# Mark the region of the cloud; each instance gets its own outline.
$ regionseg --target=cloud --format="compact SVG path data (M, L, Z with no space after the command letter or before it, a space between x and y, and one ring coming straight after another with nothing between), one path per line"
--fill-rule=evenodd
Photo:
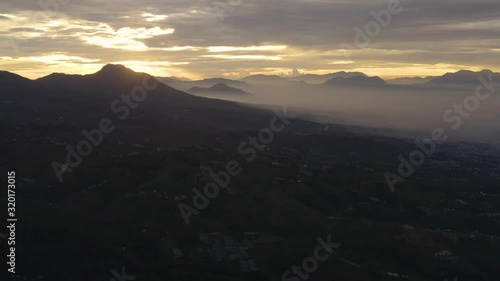
M104 24L101 24L91 30L83 31L75 34L88 44L100 46L106 48L110 48L140 51L144 51L149 49L147 45L140 41L140 39L147 39L162 35L171 34L175 31L171 28L163 29L159 27L147 28L141 27L139 28L123 27L117 30L114 29L108 25Z
M487 68L498 70L500 38L499 22L500 2L491 0L464 0L418 1L400 0L405 11L392 17L391 23L375 38L367 48L355 50L348 60L338 46L343 42L352 44L355 35L354 26L362 28L373 19L371 12L386 9L388 0L264 0L243 1L224 12L224 20L220 20L212 1L167 0L163 1L101 0L56 0L59 5L48 11L44 10L37 1L12 1L0 3L0 53L6 57L31 58L64 51L67 56L86 58L104 63L119 61L149 61L188 62L188 64L169 64L170 69L185 76L215 76L224 73L247 73L266 72L272 74L286 73L298 65L307 73L324 73L340 70L367 69L382 76L387 73L404 75L412 74L418 69L421 75L463 68ZM9 64L8 69L15 72L19 65ZM20 43L16 50L11 41ZM23 64L23 71L27 71L27 65ZM95 62L80 62L91 65ZM39 68L32 71L40 73Z

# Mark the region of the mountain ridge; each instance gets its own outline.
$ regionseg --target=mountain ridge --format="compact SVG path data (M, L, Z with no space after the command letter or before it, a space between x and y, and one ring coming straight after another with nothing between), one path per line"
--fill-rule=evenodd
M386 81L377 76L370 77L366 76L356 76L347 78L340 77L336 77L329 80L322 84L323 85L328 86L332 85L341 86L364 87L377 87L386 86L388 85Z
M247 92L237 88L231 87L223 83L219 83L217 84L216 84L211 87L206 88L200 87L193 87L186 91L190 93L207 94L211 94L230 95L234 95L238 96L247 95L251 95Z

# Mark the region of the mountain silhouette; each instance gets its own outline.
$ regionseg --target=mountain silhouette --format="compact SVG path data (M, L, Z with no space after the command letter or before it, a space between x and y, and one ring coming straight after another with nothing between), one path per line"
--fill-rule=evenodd
M340 77L333 78L325 82L323 85L330 86L340 86L361 87L379 87L386 86L387 84L384 80L376 76L372 77L362 76L353 76L355 77L350 77L346 78Z
M364 76L366 77L367 75L361 72L351 72L339 71L341 72L330 73L321 75L317 74L305 74L297 76L291 77L288 79L295 81L303 81L310 84L321 84L331 79L340 77L345 78L349 78L357 76Z
M149 74L137 72L120 65L106 65L96 73L85 75L76 75L56 73L34 80L30 80L8 72L0 72L0 84L6 88L0 92L0 120L14 124L37 122L53 126L61 122L74 128L95 128L103 118L117 118L117 114L111 110L112 102L122 101L123 95L130 95L133 89L142 85L145 80L152 84L156 80ZM176 132L175 138L183 138L182 141L188 141L187 137L195 138L207 133L213 133L223 130L242 130L259 129L272 118L273 114L270 110L251 108L232 102L195 96L175 89L158 82L155 88L147 91L147 96L145 100L137 104L136 108L130 109L130 114L123 120L119 120L117 134L124 138L161 138L165 141L173 141L172 130ZM311 123L297 120L297 124L309 127ZM133 127L133 131L126 131Z
M428 76L426 77L404 77L392 79L387 81L388 84L395 85L415 85L425 83L437 78L438 77L432 76Z
M247 87L250 85L243 81L233 80L225 78L216 77L212 78L206 78L202 80L181 80L174 77L155 77L160 81L172 87L176 88L180 88L189 89L193 87L211 87L217 84L222 83L232 87Z
M245 95L249 95L249 93L237 88L231 87L223 83L218 83L211 87L207 88L197 87L193 87L186 92L197 94L204 94L219 95L240 96Z
M243 81L233 80L224 78L216 77L214 78L207 78L200 81L201 82L213 84L214 87L217 84L225 84L232 87L242 87L249 86L249 84Z
M288 83L291 81L287 79L277 75L273 75L255 74L257 75L252 75L245 77L239 80L249 83L262 84L273 84L284 83Z
M468 70L461 70L457 72L453 73L447 73L442 76L435 78L423 85L437 87L435 86L444 87L472 87L479 84L481 82L477 79L482 76L486 79L492 74L493 81L500 81L500 73L496 73L490 70L485 69L477 72L472 71Z
M84 91L88 94L94 94L94 96L98 94L115 94L118 92L130 92L135 86L142 85L144 80L155 81L154 77L150 76L149 74L136 72L122 65L117 65L107 64L102 69L95 73L87 75L74 75L59 73L54 73L44 77L34 80L40 83L46 85L59 88ZM181 92L162 84L160 88L167 94L180 96Z
M1 94L0 98L4 99L17 97L19 99L19 95L28 91L33 91L37 89L37 85L32 81L19 75L5 71L0 71Z

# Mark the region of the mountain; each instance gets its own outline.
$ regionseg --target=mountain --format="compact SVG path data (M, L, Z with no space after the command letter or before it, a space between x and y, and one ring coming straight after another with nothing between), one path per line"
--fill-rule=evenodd
M121 65L106 65L97 73L86 75L72 75L56 73L34 80L30 80L8 72L0 72L0 83L2 87L0 94L0 121L13 127L33 123L38 127L64 126L65 130L60 136L75 137L74 129L78 132L84 129L90 130L98 127L103 118L111 118L117 128L110 138L118 138L130 142L138 142L147 139L164 143L177 143L186 144L198 139L210 140L209 135L230 131L257 130L269 122L273 116L272 111L248 107L232 102L195 96L175 89L160 83L148 74L135 72ZM307 131L311 128L320 130L320 125L296 119L289 126L290 131ZM142 95L141 90L144 80L149 84L158 84L153 89L147 90L144 101L131 101L132 93ZM67 132L68 128L75 128Z
M156 77L154 78L161 82L167 85L175 84L177 83L181 83L190 82L190 80L185 80L179 79L175 77Z
M187 92L195 94L214 95L233 96L245 96L250 95L249 93L237 88L231 87L223 83L218 83L211 87L207 88L197 87L193 87L187 91Z
M231 87L241 88L250 87L250 85L243 81L234 80L223 78L216 77L214 78L208 78L201 80L188 81L177 79L173 77L157 77L158 80L167 85L172 87L183 91L187 91L192 88L195 87L207 88L215 85L221 83L225 84Z
M39 119L41 108L47 108L46 118L55 121L59 116L55 116L54 112L66 113L68 109L77 112L77 109L71 109L71 103L63 102L53 98L50 94L53 90L43 86L33 81L13 73L4 71L0 71L0 85L2 85L0 91L0 121L8 123L16 122L17 123L30 122Z
M249 84L243 81L234 80L223 78L215 77L217 78L209 78L201 80L196 81L194 82L198 82L200 84L206 84L211 85L207 87L209 87L213 86L217 84L224 84L228 86L235 87L242 87L249 86Z
M1 101L6 101L7 98L12 98L16 97L17 93L21 93L25 92L29 90L35 90L36 86L32 81L16 74L5 71L0 71L1 91L2 95L0 97Z
M180 81L192 81L192 79L186 77L182 77L172 76L170 77L166 77L169 78L174 79Z
M96 73L85 75L72 75L60 73L54 73L44 77L34 80L38 83L47 87L53 88L59 90L55 92L66 91L60 96L80 102L93 103L91 104L111 102L115 99L126 93L130 94L134 88L143 84L145 80L149 81L153 83L158 81L148 74L136 72L122 65L114 65L108 64ZM149 98L144 101L149 106L155 106L152 100L160 99L163 100L168 99L169 105L186 104L196 104L196 100L192 96L160 83L151 93L153 98Z
M330 86L334 85L339 86L362 87L380 87L385 86L388 84L384 80L376 76L372 77L364 76L356 76L347 78L339 77L333 78L327 81L323 84L322 85Z
M72 90L72 94L68 95L66 90L52 87L39 82L31 80L9 72L0 71L0 83L2 87L0 91L0 119L8 124L21 124L33 122L51 123L52 124L57 122L61 116L66 116L66 120L76 121L86 114L86 112L100 110L104 107L99 108L97 99L91 99L83 98L79 89L76 88ZM49 80L61 76L60 74L53 75L47 78Z
M242 81L253 84L281 84L288 83L291 81L287 79L277 75L271 75L257 74L255 75L250 75L239 80Z
M146 99L138 104L136 108L130 108L130 118L119 123L134 127L137 131L134 135L168 135L168 130L173 130L191 132L193 127L200 131L213 131L219 129L230 129L258 128L271 117L270 112L242 106L236 103L199 97L175 89L161 83L157 83L157 87L148 91ZM104 117L117 115L111 109L111 103L118 101L123 105L124 96L130 95L137 86L143 85L144 81L155 83L155 79L148 74L135 72L121 65L106 65L99 71L93 74L85 75L72 75L56 73L40 78L34 81L28 80L24 82L35 83L36 87L28 95L31 99L39 97L54 98L60 101L63 106L57 109L52 109L53 114L60 116L62 111L66 115L65 119L72 119L72 124L83 123L90 124L94 126ZM37 103L38 107L39 117L43 120L47 105L43 103ZM72 104L82 109L78 110L71 109ZM162 128L168 129L162 133L157 131ZM52 123L53 119L47 121Z
M388 84L395 85L412 85L426 83L438 77L432 76L428 76L426 77L404 77L388 80L387 81Z
M357 76L364 76L366 77L367 75L361 72L349 72L342 71L338 72L321 75L315 74L305 74L298 76L291 77L288 79L295 81L303 81L309 84L321 84L331 79L340 77L343 78L349 78Z
M54 73L44 77L34 80L37 82L44 85L58 88L89 92L92 91L94 95L98 92L104 94L108 94L118 92L129 92L134 87L138 85L142 85L145 75L149 78L155 79L144 73L138 73L121 65L114 65L108 64L96 73L87 75L72 75L60 73ZM169 87L169 94L179 94Z
M27 82L32 80L30 80L21 76L10 72L4 71L0 71L0 80L5 82L7 84L1 86L14 85L21 85L24 83L29 83Z
M478 78L482 76L486 79L491 75L493 76L493 81L500 81L500 73L495 73L492 71L487 69L477 72L472 71L468 70L461 70L457 72L453 73L447 73L442 76L436 78L424 84L425 86L438 87L450 87L454 88L463 87L474 87L480 83Z

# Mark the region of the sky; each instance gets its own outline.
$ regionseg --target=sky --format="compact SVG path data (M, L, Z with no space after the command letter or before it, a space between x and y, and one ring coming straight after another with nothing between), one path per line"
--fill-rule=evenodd
M438 75L463 69L477 70L486 69L500 71L500 0L247 0L34 0L22 1L0 0L0 70L10 71L29 78L36 78L55 72L84 74L96 72L107 63L123 64L135 70L159 76L172 76L199 79L205 77L239 78L256 73L286 75L305 73L325 74L342 70L363 72L385 78Z

